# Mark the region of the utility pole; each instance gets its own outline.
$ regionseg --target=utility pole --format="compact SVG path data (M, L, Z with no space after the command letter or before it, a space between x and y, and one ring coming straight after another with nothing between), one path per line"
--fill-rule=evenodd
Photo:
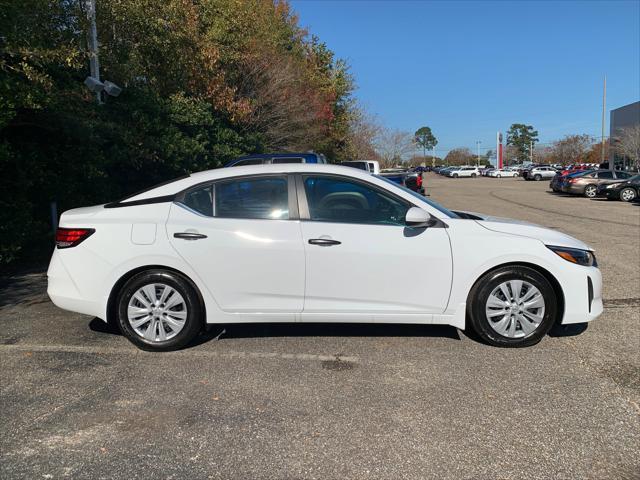
M477 151L477 163L476 161L478 168L479 166L479 162L480 156L479 154L481 141L476 141Z
M530 162L533 163L533 143L534 142L530 141Z
M606 103L606 74L604 77L603 92L602 115L602 120L601 143L602 141L601 148L601 163L605 163L605 125ZM614 168L613 162L610 162L609 167L613 172Z
M87 16L89 23L88 43L90 62L90 75L95 81L100 82L100 67L98 55L98 46L96 20L96 0L85 0L85 4L87 11ZM100 91L96 92L97 103L102 105L102 96Z

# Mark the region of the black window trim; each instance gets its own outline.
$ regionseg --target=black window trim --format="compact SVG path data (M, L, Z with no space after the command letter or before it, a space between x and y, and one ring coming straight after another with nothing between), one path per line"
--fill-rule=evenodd
M305 179L310 177L313 178L321 177L328 178L335 178L358 184L371 189L383 195L391 197L409 208L417 206L414 204L390 191L369 182L356 178L344 175L327 173L302 172L294 174L296 186L300 221L324 223L331 223L345 225L363 225L387 227L397 227L406 228L406 225L397 225L367 222L343 222L316 220L311 219L304 183Z
M258 174L252 174L226 177L202 182L189 187L178 193L173 197L173 202L202 217L213 219L261 220L271 221L278 220L282 221L295 220L299 220L299 212L295 189L295 181L292 173L262 173ZM289 215L287 219L252 218L238 217L216 217L216 204L215 200L216 190L216 184L222 183L255 179L261 179L263 178L279 178L284 179L287 183L287 188ZM209 185L212 185L212 190L213 216L208 216L194 210L184 203L184 198L187 193Z

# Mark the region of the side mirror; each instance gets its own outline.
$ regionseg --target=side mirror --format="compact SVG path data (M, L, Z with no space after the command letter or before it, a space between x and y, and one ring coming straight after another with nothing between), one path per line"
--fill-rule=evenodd
M408 227L419 228L426 228L434 225L437 223L437 219L433 217L427 212L420 208L416 207L412 207L406 212L405 222Z

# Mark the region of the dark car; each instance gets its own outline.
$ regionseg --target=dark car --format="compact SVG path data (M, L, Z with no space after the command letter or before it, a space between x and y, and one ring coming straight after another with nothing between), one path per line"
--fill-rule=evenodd
M224 167L240 166L266 164L302 163L313 163L324 164L328 163L324 155L315 153L272 153L268 154L259 154L249 155L237 158L226 163Z
M625 181L598 185L596 192L596 196L603 196L611 200L621 200L627 202L640 198L640 175L636 175Z
M408 188L418 193L424 194L423 181L421 172L413 172L406 175L404 181L404 185Z

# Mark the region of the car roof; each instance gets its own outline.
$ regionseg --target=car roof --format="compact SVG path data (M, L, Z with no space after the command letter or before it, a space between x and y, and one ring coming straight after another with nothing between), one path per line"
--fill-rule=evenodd
M330 164L286 163L284 164L265 164L220 168L197 172L179 178L174 181L166 182L126 198L127 201L135 201L162 196L173 195L194 185L221 179L264 174L309 173L323 173L344 175L371 181L372 175L368 172L350 167Z

